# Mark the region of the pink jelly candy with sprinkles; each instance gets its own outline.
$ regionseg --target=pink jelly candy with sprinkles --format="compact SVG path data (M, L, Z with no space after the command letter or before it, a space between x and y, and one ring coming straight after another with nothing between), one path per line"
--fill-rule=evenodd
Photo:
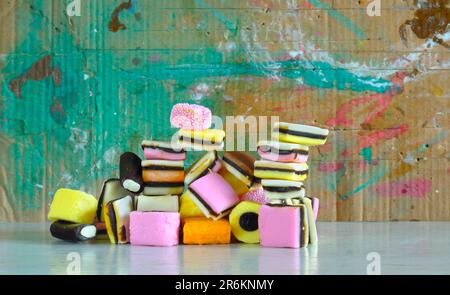
M179 103L174 105L171 112L170 118L171 126L186 130L196 130L198 131L207 129L211 127L212 117L211 110L203 106L195 104L183 103Z
M244 194L240 197L241 201L250 201L262 204L266 204L270 202L266 199L263 189L259 185L259 187L255 187L251 188L248 192Z

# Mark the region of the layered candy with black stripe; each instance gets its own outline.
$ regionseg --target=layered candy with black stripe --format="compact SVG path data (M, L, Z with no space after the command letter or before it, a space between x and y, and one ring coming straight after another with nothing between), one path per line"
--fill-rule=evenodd
M286 142L299 144L307 146L316 146L325 144L329 133L329 130L313 126L280 122L274 123L273 137L281 142Z
M254 163L256 160L252 155L244 152L235 151L233 152L225 152L223 156L223 163L226 169L236 178L242 182L249 188L253 183L254 177Z
M184 187L184 161L149 160L144 160L142 163L142 170L144 185L144 195L153 195L157 196L164 195L178 195L183 193Z
M144 157L149 160L163 160L178 161L182 161L186 159L186 151L182 147L175 143L169 142L144 140L141 144L144 153Z
M202 212L204 216L212 219L217 220L227 215L231 210L239 201L239 199L236 193L230 185L218 174L213 172L202 177L191 183L186 193L186 196L193 200L198 207Z
M308 175L308 165L305 163L288 163L278 162L263 160L259 160L255 162L254 172L254 176L263 179L275 179L297 181L302 181L306 179Z
M104 206L104 210L105 222L108 235L111 243L116 244L124 244L129 242L129 217L130 213L134 210L133 200L131 196L126 196L121 198L111 201Z
M297 162L302 163L307 162L309 153L309 147L303 145L291 143L287 143L275 141L259 141L258 144L257 151L261 158L265 160L281 162Z
M178 142L181 146L187 150L202 151L207 151L222 150L224 146L225 131L218 129L208 129L199 131L193 130L188 130L180 129L177 133Z
M265 197L271 200L275 200L282 199L284 200L294 198L305 197L305 188L303 182L283 180L266 179L262 179L262 184L264 191Z
M218 172L222 166L221 162L216 151L209 151L203 155L189 167L186 171L185 180L185 184L188 185L199 178L211 172Z

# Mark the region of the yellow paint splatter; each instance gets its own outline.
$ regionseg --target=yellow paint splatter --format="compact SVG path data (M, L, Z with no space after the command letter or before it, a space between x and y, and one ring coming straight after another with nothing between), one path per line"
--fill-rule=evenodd
M435 86L434 88L433 86L432 92L433 96L437 96L439 97L443 95L444 94L444 90L441 88L437 86Z

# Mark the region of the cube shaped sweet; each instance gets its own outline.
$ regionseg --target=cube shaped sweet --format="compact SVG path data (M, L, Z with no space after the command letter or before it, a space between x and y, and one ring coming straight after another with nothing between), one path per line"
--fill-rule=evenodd
M213 172L206 175L198 179L190 184L188 189L187 194L196 204L201 210L206 217L217 220L227 215L236 204L239 203L239 199L236 193L230 185L225 181L223 177L218 174Z
M96 215L98 201L95 197L82 191L68 189L62 188L64 189L58 189L55 194L49 209L48 218L51 221L61 220L76 223L85 224L89 224L93 223Z
M162 246L170 246L179 245L180 214L175 212L142 212L134 211L130 213L130 243L133 245Z
M109 238L111 243L116 244L125 244L129 242L129 222L130 214L133 210L133 198L130 196L126 196L121 198L108 202L104 207L105 224L107 232Z
M308 229L308 220L305 206L301 205L297 207L281 206L274 206L264 205L260 208L258 221L259 227L261 245L265 247L298 248L303 247L307 245L309 236Z
M179 210L181 219L183 219L191 217L203 217L204 215L202 211L197 205L190 197L188 191L185 192L185 193L180 196L180 206Z
M202 245L209 244L229 244L231 236L231 227L227 219L213 220L208 218L202 217L192 217L184 219L183 232L183 244L198 244Z
M136 211L145 212L179 212L179 200L178 196L174 195L152 196L140 195L135 198L135 205Z

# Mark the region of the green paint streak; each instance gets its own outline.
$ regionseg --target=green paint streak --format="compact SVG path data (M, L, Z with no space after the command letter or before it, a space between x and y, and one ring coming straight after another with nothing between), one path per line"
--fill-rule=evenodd
M318 0L309 0L310 3L316 7L322 9L324 9L329 16L335 19L340 23L344 25L347 29L351 30L355 36L362 40L367 39L367 36L364 31L359 28L358 26L347 17L336 10L332 8L332 4L330 3L324 3Z
M385 79L367 76L361 76L353 73L343 68L336 68L328 63L319 61L288 60L260 63L250 63L246 62L238 63L193 63L173 65L158 63L160 64L151 64L140 70L136 69L128 74L130 77L146 77L150 79L161 80L175 80L183 85L188 86L194 82L204 78L219 77L248 76L265 77L278 77L296 80L303 85L316 88L346 90L351 90L356 92L369 91L383 93L392 88L392 83Z
M218 10L211 7L206 3L202 0L195 0L196 5L202 8L208 9L214 17L220 21L230 32L235 33L238 31L237 21L236 24L232 21L230 20Z
M371 164L373 160L372 157L372 151L371 147L366 147L360 151L358 155L362 156L366 162L366 163Z
M378 165L376 170L368 180L353 190L344 194L339 197L344 200L351 196L368 187L378 182L390 171L388 167L384 167L382 164ZM429 146L430 146L439 142L448 136L448 132L444 131L441 131L428 142ZM423 152L429 149L423 146L420 146L417 150L416 148L415 155L416 155Z
M368 179L368 180L351 191L339 196L343 200L347 199L351 196L368 187L380 181L385 175L385 174L389 172L389 168L385 167L381 165L378 165L376 169L372 174L373 176Z

